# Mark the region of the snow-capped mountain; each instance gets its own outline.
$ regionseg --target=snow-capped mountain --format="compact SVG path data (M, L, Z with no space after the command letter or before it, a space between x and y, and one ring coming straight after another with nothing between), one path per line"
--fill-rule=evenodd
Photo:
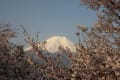
M76 50L74 44L67 38L63 36L54 36L52 37L45 41L47 41L46 48L46 50L49 52L54 53L58 51L59 51L59 47L61 46L65 49L69 48L70 51L75 52L76 52Z
M65 49L69 48L67 49L71 50L69 51L76 52L76 49L74 45L67 37L61 36L55 36L51 37L49 39L45 40L47 42L45 46L46 50L51 53L55 53L59 51L59 47L61 46ZM29 47L24 50L28 51L32 48Z

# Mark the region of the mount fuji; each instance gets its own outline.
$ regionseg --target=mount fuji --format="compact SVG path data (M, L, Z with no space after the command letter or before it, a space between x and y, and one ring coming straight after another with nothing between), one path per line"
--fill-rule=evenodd
M51 53L54 53L59 52L59 48L61 45L64 49L68 49L72 52L75 53L76 52L76 48L75 47L73 42L72 44L72 40L71 42L67 37L63 36L54 36L52 37L51 37L44 41L46 41L47 42L45 46L46 50ZM24 50L27 51L28 51L32 49L33 48L29 47Z

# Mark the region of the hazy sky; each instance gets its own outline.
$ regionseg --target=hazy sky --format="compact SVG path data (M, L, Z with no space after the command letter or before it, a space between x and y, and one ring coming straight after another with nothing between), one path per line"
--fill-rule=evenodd
M21 25L21 24L29 31L31 35L35 35L36 32L40 32L40 40L44 40L51 36L58 35L56 36L63 35L61 36L66 36L70 39L75 42L76 41L76 37L74 33L77 31L76 26L78 24L90 26L93 24L96 19L96 15L94 11L88 9L83 6L80 5L80 0L0 0L0 22L9 22L15 25Z

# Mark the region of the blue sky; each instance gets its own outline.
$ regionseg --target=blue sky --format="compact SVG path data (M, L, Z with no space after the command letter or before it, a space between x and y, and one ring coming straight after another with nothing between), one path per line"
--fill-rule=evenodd
M31 35L35 35L36 32L40 32L40 40L44 40L50 37L51 36L55 36L53 35L60 36L66 36L74 42L76 42L77 37L75 36L75 32L77 32L76 25L78 24L90 26L96 21L97 17L95 12L80 5L80 0L0 0L0 22L9 22L17 26L22 24L28 31Z

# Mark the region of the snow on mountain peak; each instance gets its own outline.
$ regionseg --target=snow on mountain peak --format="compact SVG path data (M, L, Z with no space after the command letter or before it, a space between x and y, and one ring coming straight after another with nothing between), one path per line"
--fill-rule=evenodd
M55 36L51 37L49 39L45 40L47 42L45 46L46 50L51 53L55 53L59 51L59 47L61 46L65 49L69 48L67 49L71 50L69 51L76 52L76 49L74 45L67 37L61 36ZM26 48L27 52L28 51L32 48L28 47L30 48Z
M46 50L49 52L54 53L58 51L59 51L59 47L61 46L66 49L67 48L69 48L70 51L75 52L76 52L76 50L74 44L67 38L63 36L54 36L52 37L45 41L47 41L46 48Z

